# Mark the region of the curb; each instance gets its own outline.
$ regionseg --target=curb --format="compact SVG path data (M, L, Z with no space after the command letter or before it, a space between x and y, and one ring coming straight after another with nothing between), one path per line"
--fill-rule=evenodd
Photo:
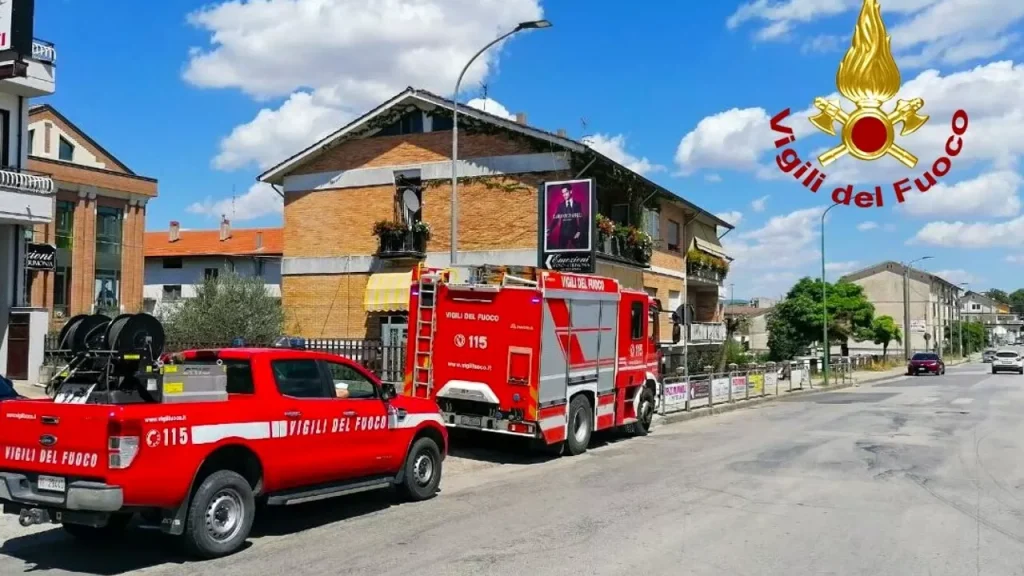
M881 375L875 377L869 377L859 381L827 386L821 386L813 388L800 389L777 395L766 396L710 407L701 407L688 411L680 411L657 416L657 423L662 424L671 424L738 410L744 408L791 397L834 391L882 381L900 377L906 374L901 373L897 374ZM969 363L970 359L948 364L954 366Z

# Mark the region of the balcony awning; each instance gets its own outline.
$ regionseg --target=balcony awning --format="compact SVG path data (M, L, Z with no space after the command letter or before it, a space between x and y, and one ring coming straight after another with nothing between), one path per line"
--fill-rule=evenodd
M367 283L364 299L364 305L367 312L380 312L407 311L411 285L411 272L398 272L396 273L379 273L371 274Z
M733 260L724 251L721 247L708 241L694 237L693 242L695 250L696 249L727 260Z

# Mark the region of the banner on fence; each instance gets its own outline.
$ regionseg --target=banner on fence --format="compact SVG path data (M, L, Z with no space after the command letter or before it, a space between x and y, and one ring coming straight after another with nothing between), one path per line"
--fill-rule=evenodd
M730 382L729 378L714 378L711 383L711 395L714 402L719 402L728 400L729 396Z
M735 376L731 378L732 393L733 399L746 398L747 376Z
M767 390L774 392L774 389L777 385L778 379L778 375L775 371L764 373L764 385Z
M801 369L792 369L790 373L790 381L793 386L799 387L803 380L803 375L804 371Z
M666 402L685 402L689 395L689 390L690 386L686 381L673 383L665 384L664 389L664 393Z
M748 388L751 395L762 395L764 391L765 378L764 374L751 374L747 376L748 384Z
M711 380L701 380L699 381L694 381L690 383L691 399L703 399L711 397Z

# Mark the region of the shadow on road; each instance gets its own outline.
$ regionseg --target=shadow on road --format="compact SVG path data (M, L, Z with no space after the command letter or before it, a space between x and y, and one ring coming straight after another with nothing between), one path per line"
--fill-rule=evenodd
M557 451L534 440L499 434L457 429L449 429L449 454L454 457L498 464L519 464L524 465L544 463L560 457ZM589 449L598 448L624 440L629 437L621 431L602 431L593 433Z

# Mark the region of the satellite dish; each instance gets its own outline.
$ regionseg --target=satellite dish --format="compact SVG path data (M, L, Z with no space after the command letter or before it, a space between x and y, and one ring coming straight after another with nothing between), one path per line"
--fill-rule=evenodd
M407 188L404 192L402 197L403 199L403 205L406 210L411 213L419 212L420 208L420 202L415 192L411 189Z

